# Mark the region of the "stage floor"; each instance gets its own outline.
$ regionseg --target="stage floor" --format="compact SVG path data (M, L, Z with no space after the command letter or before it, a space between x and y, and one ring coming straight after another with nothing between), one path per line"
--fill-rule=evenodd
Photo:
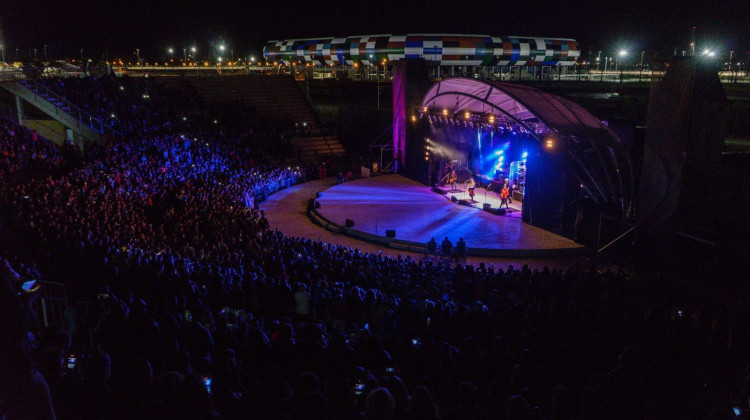
M483 188L477 187L475 191L474 202L469 204L469 205L483 210L483 204L490 204L493 209L498 208L502 202L497 191L487 191ZM438 187L441 191L445 192L445 198L450 200L451 196L455 196L457 200L465 200L469 201L471 198L465 185L459 184L458 183L456 191L451 191L449 185ZM508 210L505 216L510 217L521 218L521 212L522 208L520 203L516 201L512 201L508 206Z
M434 237L439 244L447 236L454 245L462 236L468 247L493 250L561 250L580 251L584 247L564 237L521 222L520 203L513 202L514 211L502 216L483 211L481 203L470 206L459 205L450 201L450 193L446 196L433 192L431 188L399 175L387 175L370 178L365 178L331 187L322 193L318 201L322 206L317 210L321 215L333 222L344 225L347 218L355 222L353 229L380 236L386 236L386 230L395 230L397 239L425 243ZM495 207L499 204L496 193L486 192L487 201ZM483 189L477 192L475 199L484 202L485 193ZM466 192L454 193L458 199L469 198Z

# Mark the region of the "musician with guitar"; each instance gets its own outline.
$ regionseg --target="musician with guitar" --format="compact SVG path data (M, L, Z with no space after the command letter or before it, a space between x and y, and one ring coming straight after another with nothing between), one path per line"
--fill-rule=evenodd
M448 182L451 186L451 190L449 191L453 192L457 190L456 185L457 176L456 173L455 169L451 169L449 174L448 177Z
M500 193L501 203L499 207L502 208L504 204L506 209L509 208L509 202L510 192L507 182L502 188L501 192Z
M446 167L447 171L446 175L441 179L441 182L445 182L445 185L451 185L451 192L457 191L456 185L457 175L453 164L448 164Z

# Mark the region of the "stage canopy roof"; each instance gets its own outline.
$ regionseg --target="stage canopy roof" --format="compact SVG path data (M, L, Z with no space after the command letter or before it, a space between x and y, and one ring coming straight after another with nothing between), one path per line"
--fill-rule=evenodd
M596 202L615 204L624 211L632 197L633 187L633 175L629 152L616 134L582 107L562 97L520 84L501 82L491 82L461 77L445 79L433 85L425 95L421 104L422 115L431 114L461 120L464 112L483 115L494 114L498 124L510 124L523 127L532 136L540 140L545 136L553 134L568 145L567 149L576 165L575 174Z
M447 110L451 118L460 118L462 113L467 111L478 114L492 113L501 120L510 120L534 132L529 123L542 123L550 131L564 137L572 137L593 139L619 149L622 145L618 136L582 107L564 98L525 85L501 82L491 82L461 77L445 79L432 86L423 99L422 110L428 109L438 113Z

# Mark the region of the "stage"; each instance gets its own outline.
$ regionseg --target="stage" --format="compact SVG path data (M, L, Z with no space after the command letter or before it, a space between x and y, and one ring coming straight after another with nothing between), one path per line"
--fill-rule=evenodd
M481 210L485 203L490 205L492 209L500 208L501 200L497 191L488 191L478 186L475 190L475 194L473 203L465 185L457 183L455 191L451 191L449 184L441 187L436 187L445 198L451 201L454 196L456 200L463 200L469 203L465 205L477 208ZM505 217L512 217L521 218L521 203L517 201L512 201L507 207Z
M415 250L434 237L439 244L447 236L454 245L463 236L470 255L500 257L571 255L583 252L585 248L571 240L536 227L521 222L520 204L514 201L509 212L504 215L498 215L482 210L482 203L488 202L496 209L500 201L496 192L477 189L474 205L460 205L449 200L453 194L458 199L469 199L467 191L443 194L436 193L428 187L399 175L386 175L370 178L365 178L334 186L322 192L317 201L320 205L311 215L319 225L362 239L387 244L392 247ZM395 239L385 238L388 230L395 230ZM347 218L354 222L354 226L346 227Z

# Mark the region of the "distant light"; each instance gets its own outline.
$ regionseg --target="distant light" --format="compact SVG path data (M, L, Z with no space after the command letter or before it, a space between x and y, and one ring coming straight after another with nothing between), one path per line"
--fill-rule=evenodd
M219 49L222 51L226 50L225 49L225 47L223 44L219 46Z
M173 48L169 48L168 51L169 54L173 54L174 52Z
M192 48L191 46L191 52L195 53L196 51L197 53L197 49L194 45Z
M627 51L626 50L622 50L620 51L619 52L619 56L625 56L627 55Z

